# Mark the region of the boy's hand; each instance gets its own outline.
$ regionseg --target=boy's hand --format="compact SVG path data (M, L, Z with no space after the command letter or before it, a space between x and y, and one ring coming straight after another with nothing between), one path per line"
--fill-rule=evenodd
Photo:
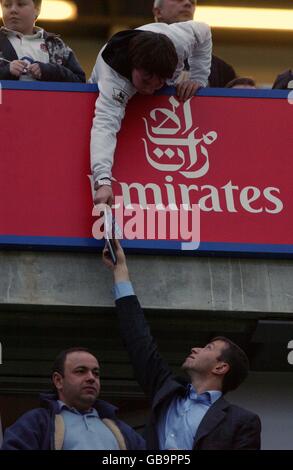
M129 281L129 277L126 259L124 252L121 246L119 240L113 239L115 249L117 258L117 264L115 265L113 264L106 245L103 251L103 262L105 266L109 268L113 271L114 277L116 283Z
M184 102L191 98L200 87L201 86L197 83L191 80L186 80L179 83L176 88L177 88L177 95L179 99L179 101L183 101Z
M100 204L106 204L110 207L112 206L114 199L112 188L110 185L104 185L99 187L95 194L94 203L95 205Z
M27 71L27 63L23 61L19 60L15 60L10 63L10 71L11 75L18 77Z
M28 68L29 73L31 74L33 78L40 80L42 78L42 74L40 66L38 63L32 63Z

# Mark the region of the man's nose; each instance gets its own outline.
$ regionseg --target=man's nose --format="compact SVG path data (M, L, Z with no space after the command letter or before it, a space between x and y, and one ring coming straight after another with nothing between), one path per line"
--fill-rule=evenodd
M198 354L200 352L201 348L197 347L193 347L195 348L192 348L191 352L192 350L192 353Z
M95 382L94 381L96 380L96 376L92 373L94 372L89 371L87 375L87 381Z

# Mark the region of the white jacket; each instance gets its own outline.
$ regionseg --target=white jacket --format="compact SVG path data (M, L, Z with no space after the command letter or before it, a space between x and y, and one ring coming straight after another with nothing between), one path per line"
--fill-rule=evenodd
M95 112L91 134L91 165L94 181L103 178L111 178L111 172L117 139L117 133L119 132L127 103L137 91L130 81L118 73L112 68L107 65L102 56L103 48L99 54L89 82L98 84L99 90L99 96L96 101ZM193 21L189 21L168 25L164 23L154 23L142 26L136 29L161 33L169 37L175 46L178 58L177 68L171 80L166 81L168 85L175 85L184 67L184 62L187 58L190 66L190 78L202 86L207 86L210 72L212 49L211 31L208 25Z

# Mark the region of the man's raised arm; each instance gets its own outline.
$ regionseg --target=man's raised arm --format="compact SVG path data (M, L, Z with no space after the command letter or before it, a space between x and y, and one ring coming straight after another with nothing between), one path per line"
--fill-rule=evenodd
M104 264L113 271L115 285L114 286L115 297L118 317L122 338L129 354L136 378L146 395L152 399L165 381L172 376L171 370L159 354L155 340L151 335L149 327L137 298L134 293L130 280L125 255L118 240L114 240L117 257L117 264L114 266L109 256L107 249L104 250L103 257Z

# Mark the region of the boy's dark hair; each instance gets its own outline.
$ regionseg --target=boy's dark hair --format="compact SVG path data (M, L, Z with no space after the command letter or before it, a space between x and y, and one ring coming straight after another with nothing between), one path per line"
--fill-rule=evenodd
M73 347L60 352L55 359L55 360L51 369L51 375L53 375L53 373L57 372L63 376L64 376L64 367L66 359L68 354L75 352L86 352L93 355L94 356L90 350L86 348L82 347Z
M155 75L158 77L165 79L172 77L177 67L178 59L175 47L171 40L166 35L149 31L143 31L131 39L129 43L129 56L131 63L131 69L142 69L151 75Z
M226 337L219 336L212 339L211 342L217 341L221 341L225 342L226 347L222 350L221 354L218 359L227 363L230 367L228 372L224 376L222 386L222 390L223 394L224 394L235 389L244 381L248 374L249 368L249 362L246 354L241 348Z
M252 78L248 77L240 77L233 79L233 80L226 84L226 88L232 88L235 86L240 85L244 85L254 87L256 87L256 83L255 82Z

